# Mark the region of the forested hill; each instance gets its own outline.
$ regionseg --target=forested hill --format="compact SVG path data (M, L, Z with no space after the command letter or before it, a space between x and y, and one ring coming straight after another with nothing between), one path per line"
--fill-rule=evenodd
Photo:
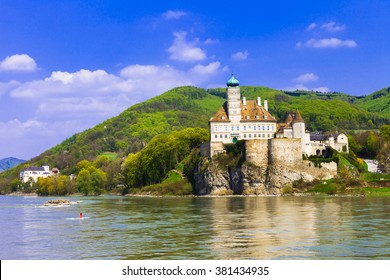
M190 127L207 128L209 120L222 105L225 100L226 89L212 89L206 90L193 87L179 87L166 92L156 97L130 107L119 115L81 133L76 134L31 160L12 169L0 173L0 187L10 182L26 164L33 165L41 165L45 162L60 169L63 175L77 174L77 163L83 160L93 161L100 155L106 155L112 160L117 162L113 172L120 167L120 163L128 154L139 151L156 135L169 133ZM291 92L285 92L263 87L247 87L243 86L240 93L248 99L254 99L260 96L263 100L268 99L269 111L280 120L284 119L286 113L299 109L310 130L334 131L340 130L376 128L389 122L388 112L390 107L388 103L377 112L373 101L389 97L388 90L384 94L359 98L340 93L331 93L327 94L301 91Z

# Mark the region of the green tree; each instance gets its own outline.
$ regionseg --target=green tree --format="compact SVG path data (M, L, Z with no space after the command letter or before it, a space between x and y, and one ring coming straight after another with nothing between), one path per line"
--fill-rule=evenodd
M387 140L390 140L390 125L383 125L380 129L379 135Z
M100 169L95 169L90 175L90 179L92 190L95 195L100 195L104 190L107 183L107 174L103 171Z
M91 182L91 175L89 171L85 169L84 169L80 171L77 177L77 189L85 195L86 195L90 194L93 190Z

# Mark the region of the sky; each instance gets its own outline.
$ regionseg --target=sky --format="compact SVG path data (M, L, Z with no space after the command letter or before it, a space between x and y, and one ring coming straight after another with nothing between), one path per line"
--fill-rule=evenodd
M262 86L285 90L305 89L327 92L337 91L359 96L368 94L390 85L390 0L271 1L152 1L100 0L92 1L66 0L0 0L0 158L15 157L28 160L73 135L117 115L130 106L178 86L191 85L204 88L223 87L233 72L241 85Z

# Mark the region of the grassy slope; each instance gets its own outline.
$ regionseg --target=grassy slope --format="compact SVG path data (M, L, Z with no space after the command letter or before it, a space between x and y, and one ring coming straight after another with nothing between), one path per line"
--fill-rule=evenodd
M390 87L389 87L382 89L356 101L356 106L370 112L375 112L385 117L390 119Z

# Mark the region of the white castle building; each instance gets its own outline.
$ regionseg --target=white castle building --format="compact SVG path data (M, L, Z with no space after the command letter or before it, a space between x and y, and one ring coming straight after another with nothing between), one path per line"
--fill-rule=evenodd
M44 165L40 167L34 166L28 167L20 171L20 181L23 183L29 182L33 182L36 183L39 177L40 178L44 178L59 174L59 170L56 168L52 168L54 169L50 170L49 165L45 164Z
M246 98L241 99L239 82L233 75L227 82L227 100L210 121L210 156L220 153L225 151L224 144L235 143L239 140L247 140L281 138L288 138L301 139L302 154L307 156L316 155L324 155L328 146L340 152L349 152L347 136L343 133L324 135L316 133L312 134L306 130L304 121L298 109L294 115L289 114L284 123L277 123L276 118L269 113L267 100L261 101L261 97L257 97L257 100L246 100Z

